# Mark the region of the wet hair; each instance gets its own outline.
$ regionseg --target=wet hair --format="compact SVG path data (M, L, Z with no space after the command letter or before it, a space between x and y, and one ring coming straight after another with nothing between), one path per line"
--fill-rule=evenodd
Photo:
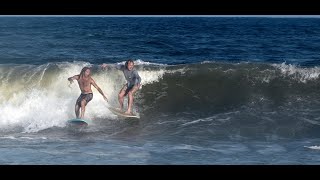
M134 63L135 62L131 59L130 59L126 61L125 66L127 70L128 68L128 63L130 62Z
M80 77L83 77L86 70L91 68L87 67L84 67L81 71L80 73Z

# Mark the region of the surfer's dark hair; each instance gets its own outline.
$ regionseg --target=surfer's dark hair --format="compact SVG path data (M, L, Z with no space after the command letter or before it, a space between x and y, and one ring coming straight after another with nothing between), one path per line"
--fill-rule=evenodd
M80 77L83 77L86 70L91 68L87 67L84 67L81 71L80 73Z
M130 59L126 61L125 66L127 70L128 68L128 63L130 62L134 63L135 62L131 59Z

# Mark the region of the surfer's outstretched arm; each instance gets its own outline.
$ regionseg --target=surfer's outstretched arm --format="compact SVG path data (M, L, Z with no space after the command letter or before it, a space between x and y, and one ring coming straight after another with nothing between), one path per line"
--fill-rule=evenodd
M78 80L80 76L79 75L75 75L73 76L68 78L68 81L70 81L70 84L73 83L73 80Z
M91 80L91 84L96 88L106 101L108 101L107 97L106 97L101 89L95 82L92 78Z
M120 64L114 65L109 65L105 63L104 63L101 65L99 66L104 70L108 67L113 67L119 70L124 70L125 66L125 65Z

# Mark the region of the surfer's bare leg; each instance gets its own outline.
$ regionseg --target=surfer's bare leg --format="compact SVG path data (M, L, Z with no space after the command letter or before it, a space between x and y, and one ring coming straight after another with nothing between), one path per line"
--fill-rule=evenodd
M83 119L85 112L85 107L87 103L85 102L87 101L83 99L81 102L81 114L80 118Z
M135 85L128 93L128 110L124 113L127 114L131 114L132 112L132 108L134 97L133 97L136 91L139 89L138 86Z
M80 108L78 104L79 103L76 103L75 108L76 119L77 118L79 118L79 112Z
M120 111L124 110L123 109L123 104L126 88L127 90L127 86L125 85L120 91L118 95L118 98L120 106Z

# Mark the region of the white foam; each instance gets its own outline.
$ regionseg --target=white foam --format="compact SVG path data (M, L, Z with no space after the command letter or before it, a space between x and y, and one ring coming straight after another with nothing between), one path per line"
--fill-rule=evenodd
M163 66L167 66L167 64L153 63L146 61L140 60L142 59L136 59L138 60L134 61L135 65L152 65Z
M0 138L1 139L13 139L13 140L18 138L14 137L15 136L3 136L1 137Z
M320 150L320 146L306 146L304 147L316 150Z
M143 71L140 71L139 74L141 78L142 79L141 84L150 84L156 82L158 82L161 78L162 80L163 76L166 72L165 70L161 69L160 70L152 71L147 70Z
M138 60L134 60L134 64L137 65L148 65L163 66L169 66L167 64L155 63L150 62L141 60L142 59L136 59ZM117 64L120 65L118 64L124 65L126 61L122 61L115 64Z
M319 67L307 68L298 67L295 65L287 64L283 63L281 64L273 64L273 66L279 69L284 76L288 76L300 81L301 82L305 83L309 80L314 80L318 78L320 74L320 69Z
M210 118L206 118L204 119L199 119L189 122L188 122L181 125L183 126L189 125L201 122L212 121L212 119Z
M41 66L19 65L13 65L9 67L5 67L0 66L5 71L0 71L0 129L5 129L16 126L24 128L24 132L35 132L52 127L64 127L67 120L75 117L74 109L74 105L81 92L76 82L70 85L67 78L80 73L81 69L85 66L91 66L91 63L81 62L75 62L71 63L47 64ZM98 118L116 118L111 112L107 110L107 105L118 105L117 94L125 82L125 79L122 72L117 70L110 71L101 71L91 74L94 80L107 96L109 100L109 104L105 101L98 91L93 87L93 98L87 106L86 111L85 118L91 119ZM142 79L142 86L153 83L160 80L167 71L160 68L155 70L144 70L141 68L138 72ZM56 68L53 72L49 69L53 64ZM12 72L7 76L6 72Z

